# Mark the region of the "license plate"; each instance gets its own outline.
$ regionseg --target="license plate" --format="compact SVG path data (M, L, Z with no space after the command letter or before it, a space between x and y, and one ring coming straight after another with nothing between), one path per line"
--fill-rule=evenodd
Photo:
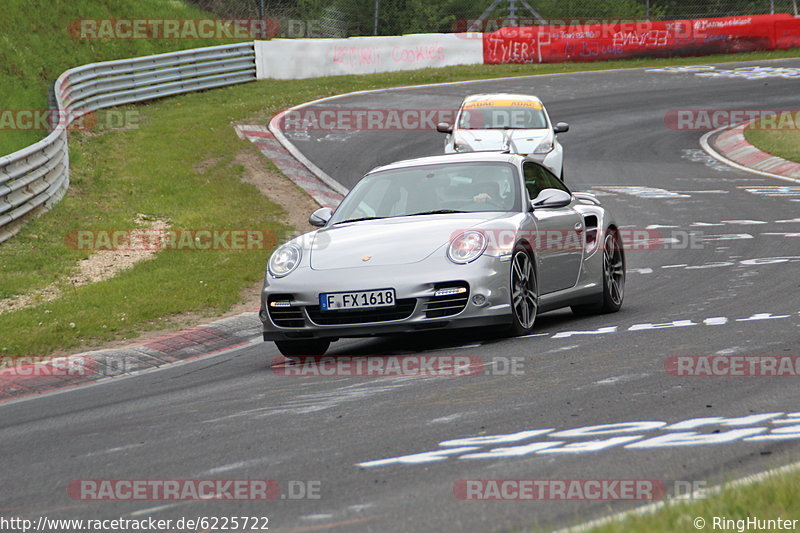
M389 307L395 305L395 289L379 289L381 290L358 291L354 291L330 293L322 293L319 297L321 310L325 311L351 309L362 309L380 307Z

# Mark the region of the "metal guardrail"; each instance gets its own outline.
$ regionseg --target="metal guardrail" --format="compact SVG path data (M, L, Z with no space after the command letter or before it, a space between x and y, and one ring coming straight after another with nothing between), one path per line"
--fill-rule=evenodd
M55 82L54 89L58 122L44 139L23 149L0 158L0 243L11 237L32 217L48 209L63 197L69 184L69 161L67 139L67 129L71 122L86 113L108 107L193 91L218 87L257 80L254 44L249 42L237 44L209 47L128 59L88 64L65 71Z

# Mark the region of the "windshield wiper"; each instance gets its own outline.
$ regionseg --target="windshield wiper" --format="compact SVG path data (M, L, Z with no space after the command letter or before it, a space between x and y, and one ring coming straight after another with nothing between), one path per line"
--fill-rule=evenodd
M520 130L541 129L546 129L542 127L534 127L525 125L523 126L503 126L493 127L481 128L487 130Z
M397 215L393 217L372 216L356 218L352 219L345 220L334 223L336 225L346 223L389 218L394 218L398 216L410 216L425 215L438 214L461 213L467 213L467 211L454 210L450 209L441 209L437 210L434 210L409 214L405 215Z
M423 215L438 214L461 213L466 213L467 211L456 210L448 209L440 209L436 210L414 213L412 213L404 216L412 216Z
M334 223L334 225L345 223L356 222L362 221L373 220L386 218L388 217L374 216L370 216L366 217L363 217L345 220Z

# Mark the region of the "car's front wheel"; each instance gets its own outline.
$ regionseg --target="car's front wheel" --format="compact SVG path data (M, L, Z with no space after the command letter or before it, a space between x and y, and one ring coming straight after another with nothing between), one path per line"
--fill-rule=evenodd
M602 250L603 256L602 276L603 280L603 290L602 299L595 304L572 306L572 311L578 315L610 313L619 311L624 297L625 279L626 275L624 250L621 238L617 230L610 228L607 232Z
M297 340L275 341L276 346L282 355L287 356L317 356L324 355L330 345L331 341L327 339L309 339L307 340Z
M539 303L537 281L531 254L523 249L515 251L512 257L510 282L512 314L512 323L509 328L509 334L515 336L527 334L532 331L538 310Z

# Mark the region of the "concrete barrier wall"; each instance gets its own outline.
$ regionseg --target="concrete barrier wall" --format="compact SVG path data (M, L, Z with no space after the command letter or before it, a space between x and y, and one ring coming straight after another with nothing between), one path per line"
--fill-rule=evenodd
M399 71L459 65L484 64L483 41L480 34L413 34L413 35L378 37L355 37L344 39L276 39L255 42L257 69L257 78L289 79Z
M378 37L355 37L344 39L276 39L255 42L257 78L292 79L411 70L455 65L584 61L650 57L663 57L743 52L800 46L800 20L788 14L777 14L666 21L644 21L609 24L592 24L548 25L529 27L508 27L492 33L424 34Z

